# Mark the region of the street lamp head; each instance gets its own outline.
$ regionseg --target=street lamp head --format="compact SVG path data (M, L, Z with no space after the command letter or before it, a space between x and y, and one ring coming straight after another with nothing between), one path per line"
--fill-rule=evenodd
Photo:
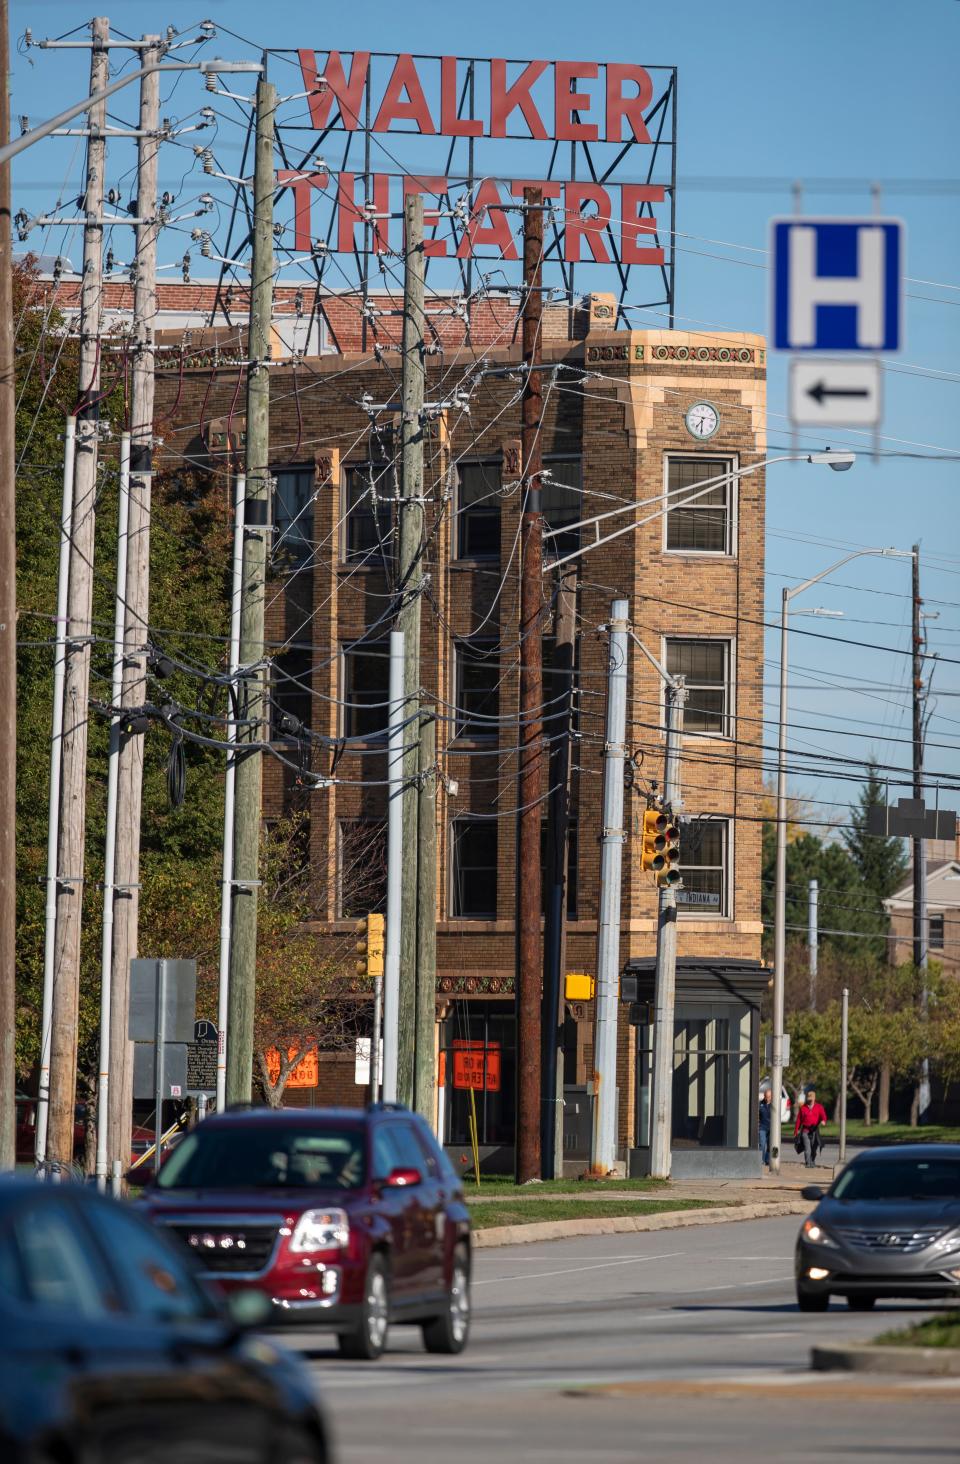
M198 69L201 74L252 73L262 73L264 69L263 63L247 62L243 61L233 62L218 58L210 58L199 63Z
M856 454L849 452L833 452L828 448L822 452L808 454L807 461L814 464L827 464L835 471L842 472L850 469L856 461Z

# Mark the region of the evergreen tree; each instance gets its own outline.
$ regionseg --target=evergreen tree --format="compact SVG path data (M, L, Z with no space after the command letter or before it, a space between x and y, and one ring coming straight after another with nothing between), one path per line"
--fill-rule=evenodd
M878 775L876 763L872 760L866 766L867 780L862 787L857 807L851 811L850 828L843 831L843 837L846 848L858 871L863 884L873 895L879 909L883 899L889 897L903 882L909 864L902 839L867 834L867 822L870 809L884 806L886 802L886 790Z

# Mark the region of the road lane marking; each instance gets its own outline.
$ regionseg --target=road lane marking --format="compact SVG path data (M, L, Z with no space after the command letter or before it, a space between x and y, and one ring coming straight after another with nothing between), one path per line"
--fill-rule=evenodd
M545 1272L529 1273L518 1275L476 1279L472 1280L472 1288L486 1284L508 1283L533 1279L535 1280L608 1268L613 1266L664 1259L676 1258L686 1253L682 1252L672 1252L622 1258L594 1264L577 1266Z

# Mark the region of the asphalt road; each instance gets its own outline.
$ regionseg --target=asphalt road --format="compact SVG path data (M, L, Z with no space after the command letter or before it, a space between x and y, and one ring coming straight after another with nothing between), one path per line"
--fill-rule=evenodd
M474 1279L474 1322L470 1347L461 1358L428 1357L414 1328L394 1329L387 1355L372 1366L342 1362L326 1339L291 1333L287 1340L310 1358L333 1421L339 1464L366 1464L379 1458L394 1464L513 1464L611 1464L633 1460L783 1461L957 1460L960 1384L809 1374L809 1346L818 1339L867 1338L919 1314L908 1304L889 1304L864 1317L835 1302L826 1316L799 1315L793 1299L792 1247L798 1221L791 1218L508 1247L477 1252Z

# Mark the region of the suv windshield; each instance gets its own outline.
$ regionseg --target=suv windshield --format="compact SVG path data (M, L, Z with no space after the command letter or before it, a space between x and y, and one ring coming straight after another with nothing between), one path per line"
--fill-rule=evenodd
M157 1182L160 1189L187 1189L314 1188L352 1190L362 1185L365 1175L363 1131L350 1128L314 1128L269 1123L246 1126L201 1126L189 1134L162 1165Z
M833 1198L849 1201L870 1200L960 1200L960 1159L930 1157L853 1164L840 1176L831 1192Z

